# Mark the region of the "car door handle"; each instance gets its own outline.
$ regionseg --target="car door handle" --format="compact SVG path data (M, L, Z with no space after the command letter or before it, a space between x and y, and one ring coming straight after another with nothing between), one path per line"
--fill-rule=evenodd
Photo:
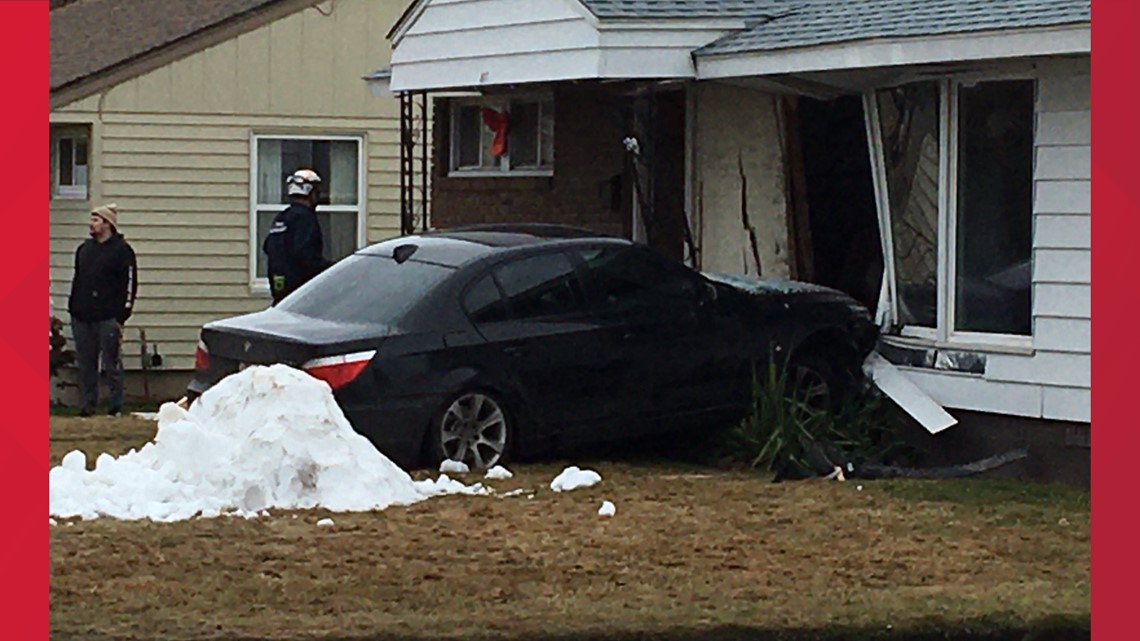
M508 346L503 348L503 352L505 355L512 356L516 357L524 355L527 351L525 347L516 345Z

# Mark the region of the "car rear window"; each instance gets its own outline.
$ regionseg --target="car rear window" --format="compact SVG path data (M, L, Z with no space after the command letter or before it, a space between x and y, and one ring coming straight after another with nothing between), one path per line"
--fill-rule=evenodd
M278 305L278 309L300 315L329 321L368 324L396 324L409 309L437 284L454 272L453 268L411 260L399 263L388 257L365 255L353 255L342 260L297 290Z

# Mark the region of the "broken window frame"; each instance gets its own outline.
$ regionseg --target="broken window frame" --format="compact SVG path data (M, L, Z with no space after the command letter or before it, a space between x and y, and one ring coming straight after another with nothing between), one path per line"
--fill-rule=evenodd
M1037 140L1036 117L1039 86L1037 76L1030 69L999 73L958 74L937 79L913 82L934 82L937 86L939 105L939 167L937 243L937 323L935 328L899 324L898 284L883 138L877 93L900 85L873 88L862 93L871 160L873 184L878 213L881 244L884 258L883 282L875 318L878 324L892 334L940 345L981 349L992 348L1031 351L1033 343L1033 322L1028 335L955 330L954 323L957 294L957 194L959 143L958 119L960 110L959 91L961 87L986 82L1028 80L1034 82L1033 140ZM1031 175L1035 175L1035 167L1031 167ZM1034 257L1031 244L1030 261Z
M555 111L553 93L541 92L503 96L489 96L453 98L449 100L449 114L448 177L483 177L524 176L551 177L554 173ZM511 166L509 132L507 150L494 165L464 166L459 165L460 147L460 120L462 108L472 106L510 112L514 104L538 104L538 115L535 134L536 154L539 164L535 166ZM486 136L486 127L480 119L480 131ZM480 154L485 153L484 144L480 140ZM547 117L549 127L544 127L544 121ZM544 155L550 156L544 164Z

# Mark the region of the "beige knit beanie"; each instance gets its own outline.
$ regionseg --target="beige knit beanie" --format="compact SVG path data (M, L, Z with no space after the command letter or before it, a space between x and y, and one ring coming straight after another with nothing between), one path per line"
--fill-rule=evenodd
M98 215L117 228L117 205L113 203L101 206L91 211L91 214Z

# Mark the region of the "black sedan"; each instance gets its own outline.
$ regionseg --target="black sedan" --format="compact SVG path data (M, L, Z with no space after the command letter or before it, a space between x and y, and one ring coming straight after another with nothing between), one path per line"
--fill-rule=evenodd
M842 293L809 285L702 274L629 240L592 235L557 226L472 227L393 239L363 249L333 266L271 309L209 323L202 329L195 375L188 389L191 400L227 375L249 364L287 363L328 382L351 425L402 466L434 465L448 457L480 470L506 460L604 440L645 436L670 430L703 429L743 417L751 400L752 370L773 356L792 365L798 393L818 406L833 405L875 342L877 332L866 309Z

